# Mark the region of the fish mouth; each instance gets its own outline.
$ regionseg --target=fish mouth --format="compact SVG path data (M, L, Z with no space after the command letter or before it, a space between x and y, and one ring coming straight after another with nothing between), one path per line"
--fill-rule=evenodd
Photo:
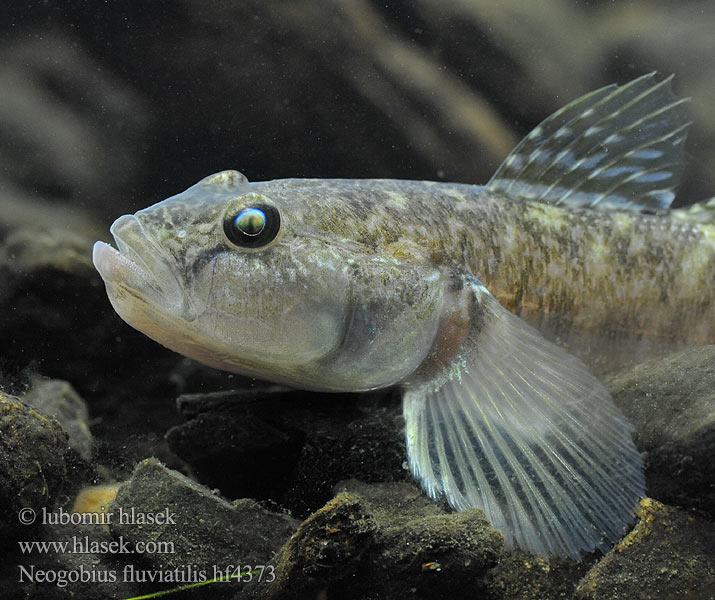
M104 281L111 299L130 296L137 300L152 304L175 313L177 308L181 307L181 313L185 312L183 287L175 276L176 267L150 239L145 233L139 220L135 215L124 215L115 221L110 229L117 248L102 241L94 242L92 259L95 267Z

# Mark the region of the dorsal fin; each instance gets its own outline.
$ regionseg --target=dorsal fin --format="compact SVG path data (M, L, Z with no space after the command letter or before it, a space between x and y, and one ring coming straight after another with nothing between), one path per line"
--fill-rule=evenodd
M610 85L585 95L571 102L546 119L521 141L505 160L486 186L487 190L518 198L574 207L588 207L606 210L664 211L672 204L683 167L683 147L689 122L685 105L689 99L677 99L670 88L671 76L660 82L653 82L654 73L649 73L622 86Z

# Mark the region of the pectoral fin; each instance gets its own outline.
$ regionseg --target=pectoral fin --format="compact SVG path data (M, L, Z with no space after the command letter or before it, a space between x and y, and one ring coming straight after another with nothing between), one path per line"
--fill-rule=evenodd
M578 359L552 343L501 305L478 280L465 276L461 296L469 304L460 309L469 312L470 332L449 364L425 366L430 379L408 383L403 401L409 465L431 498L445 497L456 510L478 506L503 534L508 548L516 545L535 554L578 557L581 552L603 547L622 535L645 488L642 461L631 439L632 427L614 405L607 390ZM432 360L444 360L433 354Z

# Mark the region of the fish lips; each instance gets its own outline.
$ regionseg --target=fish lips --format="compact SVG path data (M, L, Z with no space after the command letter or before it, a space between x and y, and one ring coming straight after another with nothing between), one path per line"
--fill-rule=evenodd
M192 321L192 313L186 305L183 287L174 274L175 267L145 234L139 220L133 215L124 215L115 221L110 229L115 241L116 249L109 244L98 240L94 245L92 259L95 267L104 281L111 299L122 291L160 308L164 312L170 312Z

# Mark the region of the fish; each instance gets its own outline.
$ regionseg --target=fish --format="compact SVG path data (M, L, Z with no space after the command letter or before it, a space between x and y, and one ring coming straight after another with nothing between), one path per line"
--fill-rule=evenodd
M595 373L675 347L715 342L715 226L706 219L675 218L670 208L682 173L688 122L687 100L675 97L668 78L659 82L652 72L620 86L609 85L576 99L543 121L516 146L486 185L380 179L285 179L252 183L235 169L216 173L176 195L114 222L110 230L117 248L98 240L92 256L114 309L124 321L166 347L215 368L300 389L331 393L362 392L396 386L401 390L408 466L429 497L458 509L479 508L504 537L505 546L545 557L579 558L596 549L604 551L624 534L645 491L643 461L632 439L633 429Z

